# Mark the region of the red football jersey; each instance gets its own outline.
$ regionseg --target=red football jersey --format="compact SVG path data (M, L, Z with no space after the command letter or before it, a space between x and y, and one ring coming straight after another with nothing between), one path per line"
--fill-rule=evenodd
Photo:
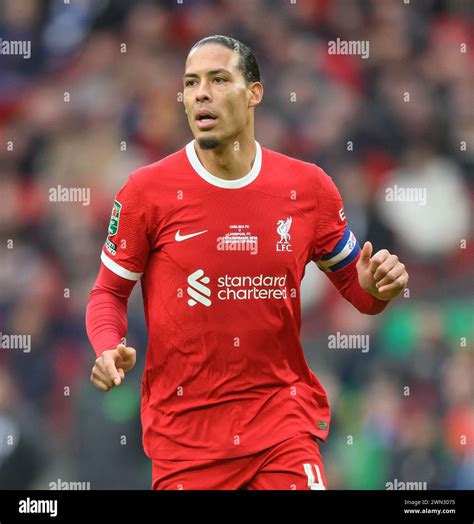
M228 181L211 175L198 160L193 140L183 149L153 164L136 170L116 196L107 239L100 258L105 266L125 279L141 280L145 314L149 337L142 387L141 409L144 447L148 457L159 459L228 458L254 453L298 434L309 433L325 440L329 427L330 413L325 391L307 364L299 338L301 321L300 284L308 262L315 261L323 271L333 271L344 267L356 258L360 249L346 222L339 193L329 176L315 165L294 159L262 147L256 141L257 153L251 171L239 180Z

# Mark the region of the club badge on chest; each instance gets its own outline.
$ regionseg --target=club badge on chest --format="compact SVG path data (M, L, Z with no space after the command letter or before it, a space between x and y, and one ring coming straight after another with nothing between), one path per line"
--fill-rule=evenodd
M276 244L276 252L292 252L290 240L291 240L290 230L292 222L292 218L287 216L286 220L278 220L276 229L277 233L280 237L280 240Z

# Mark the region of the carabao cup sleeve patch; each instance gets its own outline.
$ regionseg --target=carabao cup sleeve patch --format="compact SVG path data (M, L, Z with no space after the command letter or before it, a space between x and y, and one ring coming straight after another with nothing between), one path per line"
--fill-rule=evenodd
M131 280L139 280L145 269L150 250L147 223L147 209L143 198L133 180L130 178L117 194L114 201L108 231L108 235L102 250L101 259L105 266L118 275Z
M117 234L119 226L121 210L122 210L122 204L118 200L114 200L111 216L109 224L108 233L109 236L114 236Z

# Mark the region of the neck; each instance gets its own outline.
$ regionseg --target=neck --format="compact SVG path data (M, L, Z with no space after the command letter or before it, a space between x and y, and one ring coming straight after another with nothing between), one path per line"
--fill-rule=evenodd
M245 139L232 141L228 143L222 144L213 149L205 150L201 149L197 141L195 141L195 149L198 157L205 169L215 176L227 180L236 180L243 177L248 174L252 167L256 154L255 137L252 135Z

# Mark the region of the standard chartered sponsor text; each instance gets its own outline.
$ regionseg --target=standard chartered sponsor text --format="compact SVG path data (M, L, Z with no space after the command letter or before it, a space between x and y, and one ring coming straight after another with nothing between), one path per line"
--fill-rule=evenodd
M237 300L260 299L287 299L286 279L287 275L279 276L265 276L261 274L254 276L233 276L227 275L217 278L217 285L219 289L217 293L219 300Z

